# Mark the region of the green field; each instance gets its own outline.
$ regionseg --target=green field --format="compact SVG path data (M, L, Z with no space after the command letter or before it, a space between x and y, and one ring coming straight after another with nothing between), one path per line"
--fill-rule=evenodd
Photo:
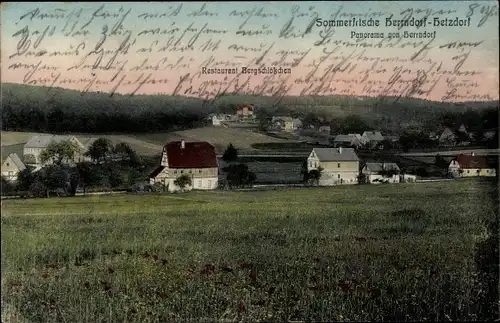
M2 257L2 322L159 322L212 320L274 321L301 320L325 321L380 320L476 320L478 312L478 297L482 289L474 260L475 244L486 238L480 217L494 217L496 207L488 194L492 183L475 181L453 181L448 182L390 185L292 189L262 192L193 192L171 195L128 195L16 200L3 201L1 221Z

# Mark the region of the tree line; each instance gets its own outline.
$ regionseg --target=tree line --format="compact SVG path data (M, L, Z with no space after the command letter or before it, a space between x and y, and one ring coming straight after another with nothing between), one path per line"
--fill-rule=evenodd
M67 132L105 133L116 132L151 132L170 131L198 127L208 124L206 118L211 113L234 113L240 103L253 104L265 115L288 115L299 118L303 118L306 124L324 123L329 124L337 131L347 132L358 131L369 128L395 127L405 122L417 122L428 128L436 125L437 118L445 111L452 114L471 113L465 117L478 121L474 111L481 111L488 107L495 109L498 116L498 103L470 103L463 106L449 103L439 103L416 99L384 100L377 98L362 98L339 96L324 97L320 96L285 97L278 104L274 104L276 99L262 96L227 94L219 97L214 101L208 101L195 98L161 95L142 95L132 96L116 94L111 96L105 93L81 93L77 91L64 89L12 84L2 84L2 130L26 131L56 133ZM347 115L364 115L362 124L357 117L343 117Z

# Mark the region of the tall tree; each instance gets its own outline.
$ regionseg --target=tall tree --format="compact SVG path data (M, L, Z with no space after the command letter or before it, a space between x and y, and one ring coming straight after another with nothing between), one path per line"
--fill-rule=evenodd
M78 148L75 144L68 140L57 142L53 141L41 152L40 157L42 163L52 162L54 164L59 166L71 163L74 159L75 155L78 150Z
M238 158L238 152L236 148L230 143L224 153L222 159L227 163L236 161Z
M111 153L113 148L112 144L110 140L105 138L99 138L93 142L88 149L86 153L86 155L90 157L94 163L101 162L99 161L105 160L106 157Z

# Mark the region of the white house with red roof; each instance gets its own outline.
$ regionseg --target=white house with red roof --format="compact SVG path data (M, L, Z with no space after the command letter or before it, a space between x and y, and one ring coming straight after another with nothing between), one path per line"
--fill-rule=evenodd
M160 166L150 174L150 184L160 183L166 186L167 191L173 192L181 189L173 183L180 176L185 174L191 177L192 185L186 189L210 190L218 188L218 168L217 159L214 146L207 142L188 142L182 141L173 141L164 146Z
M449 166L448 171L452 176L457 177L472 177L476 176L485 177L496 177L496 170L494 166L490 165L486 156L476 155L473 152L471 155L461 154L459 155L451 161Z

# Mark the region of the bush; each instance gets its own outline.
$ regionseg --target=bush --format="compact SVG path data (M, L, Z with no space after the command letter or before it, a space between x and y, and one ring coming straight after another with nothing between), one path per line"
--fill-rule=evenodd
M46 186L40 181L37 180L31 184L29 188L29 192L32 196L37 197L46 197L48 194L48 190Z

